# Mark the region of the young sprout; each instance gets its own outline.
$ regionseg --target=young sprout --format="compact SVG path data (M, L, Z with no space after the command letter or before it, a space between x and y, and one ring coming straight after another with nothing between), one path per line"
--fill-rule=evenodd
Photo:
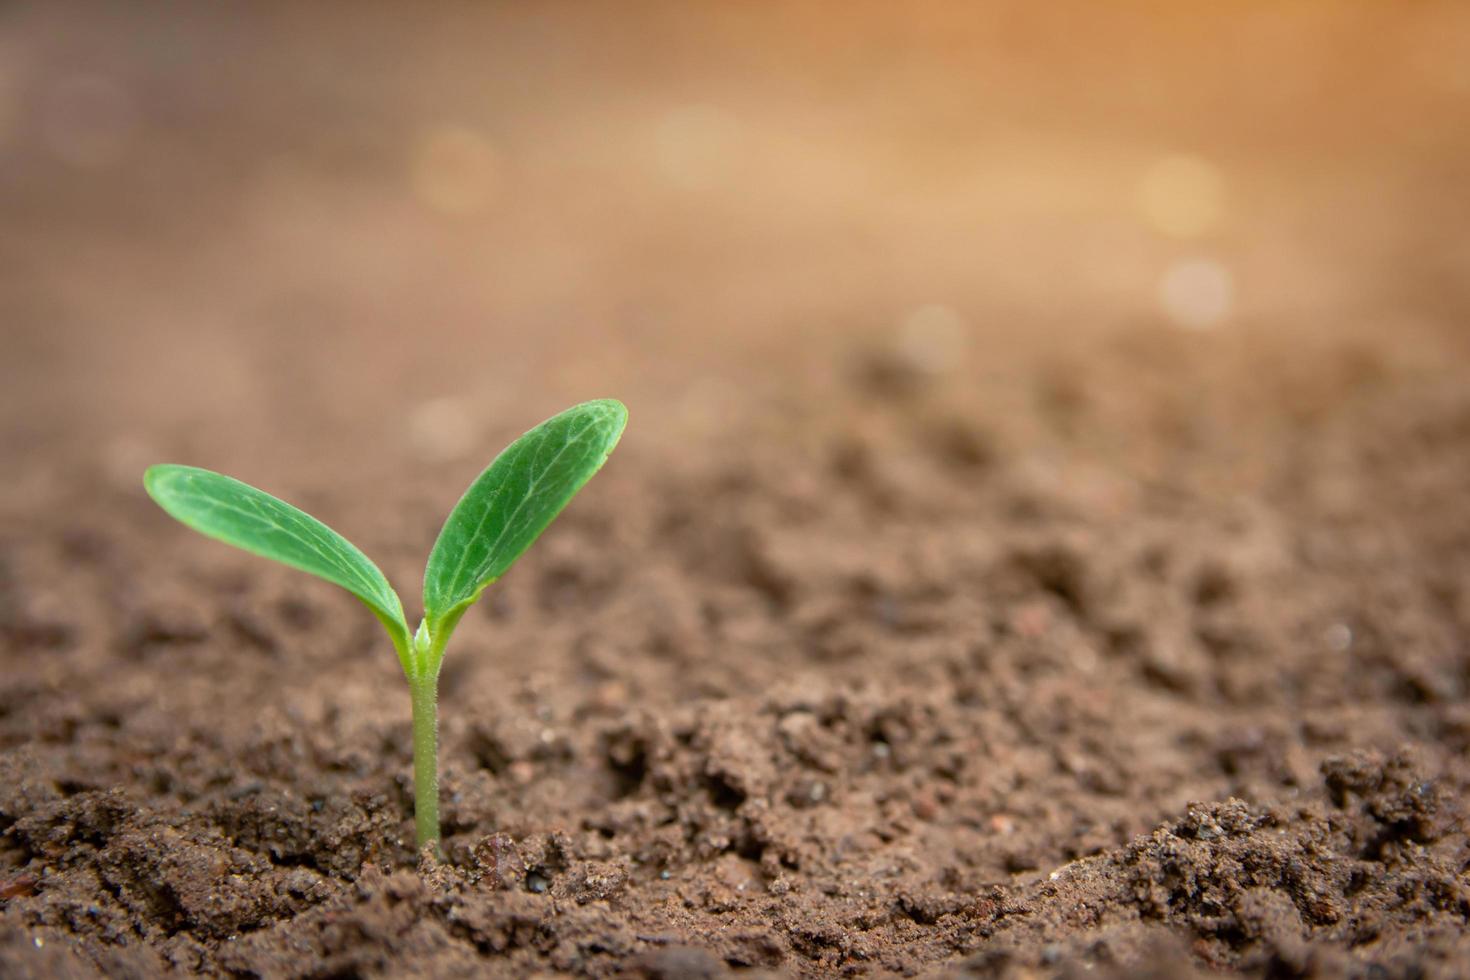
M412 702L416 839L419 847L439 841L437 766L437 691L439 671L448 639L467 610L527 549L606 461L624 430L628 413L620 402L611 399L586 402L550 418L513 442L473 482L447 519L433 547L425 570L422 622L410 633L400 599L376 565L344 537L304 512L242 482L201 468L159 464L148 469L143 480L148 493L169 515L202 534L315 575L344 588L368 606L388 632L409 684Z

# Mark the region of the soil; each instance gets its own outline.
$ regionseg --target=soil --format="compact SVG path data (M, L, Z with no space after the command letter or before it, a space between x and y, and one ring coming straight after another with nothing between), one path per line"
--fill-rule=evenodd
M0 496L0 976L727 976L1456 977L1470 970L1470 275L1470 85L1459 4L1182 13L1078 5L1067 31L1024 4L979 25L953 11L922 25L891 7L772 9L546 6L424 10L409 30L398 7L171 10L43 5L0 9L0 378L5 479ZM156 511L139 484L143 465L169 459L228 471L306 507L362 545L410 598L442 516L497 446L571 400L611 394L630 404L629 434L605 471L459 628L442 676L443 858L412 849L408 692L373 617L333 587L193 536ZM1152 160L1181 145L1220 163L1232 196L1219 230L1184 243L1139 224L1133 188ZM1158 308L1154 281L1173 258L1204 253L1233 270L1236 306L1211 330L1180 326ZM453 119L477 120L494 138L492 184L415 184L414 140ZM715 139L729 165L665 150L682 126Z

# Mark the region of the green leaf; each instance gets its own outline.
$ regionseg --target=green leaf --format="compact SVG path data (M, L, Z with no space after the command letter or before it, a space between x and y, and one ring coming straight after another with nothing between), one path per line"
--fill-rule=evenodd
M627 410L619 401L609 399L585 402L546 420L511 444L474 481L445 522L427 563L424 590L425 616L440 648L464 611L518 559L604 463L619 441L627 420Z
M343 587L364 602L380 618L403 658L408 649L409 635L400 599L376 565L344 537L306 513L241 481L205 469L179 465L154 465L146 471L144 481L147 492L168 514L196 531L252 553L295 567Z

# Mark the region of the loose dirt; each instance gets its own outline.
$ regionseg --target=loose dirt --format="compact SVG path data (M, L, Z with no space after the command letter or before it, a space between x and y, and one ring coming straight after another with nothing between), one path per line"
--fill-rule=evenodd
M891 129L858 134L839 112L857 70L784 40L757 73L746 44L803 26L644 11L632 26L559 14L494 14L491 35L526 83L557 127L503 105L506 196L484 225L434 225L407 204L400 161L371 127L319 135L320 119L360 119L402 133L481 64L450 16L428 17L419 41L445 57L410 96L387 51L388 16L363 21L323 58L376 66L337 77L289 39L337 37L313 14L232 31L201 21L124 36L105 17L46 47L55 13L8 14L40 80L98 63L134 84L141 142L106 180L49 169L35 145L14 153L3 246L26 273L0 282L7 331L0 548L0 974L7 976L727 976L1458 977L1470 963L1470 350L1463 338L1470 297L1445 248L1463 248L1463 102L1408 82L1357 113L1328 106L1300 133L1256 113L1275 96L1246 88L1223 120L1244 192L1237 224L1216 246L1242 269L1240 310L1216 330L1189 330L1159 313L1152 290L1115 295L1036 270L1042 253L1082 257L1095 213L1016 239L1043 219L1022 207L973 237L947 207L972 205L942 162L902 170L909 199L868 200L845 167L922 143L868 91L860 104ZM155 510L138 482L147 462L182 460L228 471L302 505L364 546L410 600L441 517L498 445L571 399L622 395L633 413L625 445L561 520L462 624L442 677L443 860L413 853L407 688L372 616L333 588L191 535ZM716 80L697 91L808 140L812 172L744 175L773 198L750 205L648 189L613 134L638 127L669 77ZM1039 152L1085 185L1149 140L1125 131L1108 154L1087 134ZM1010 66L1053 134L1092 127L1067 107L1122 112L1132 95L1101 106ZM688 42L718 28L733 37L713 65L643 66L649 24ZM1349 135L1352 124L1392 126L1408 106L1438 131L1388 156ZM603 203L577 168L546 174L515 153L559 140L625 199ZM1364 14L1318 14L1370 75L1383 23ZM754 79L832 98L829 130L809 130L802 106L720 85ZM926 74L897 81L904 105L944 98ZM1428 4L1410 23L1426 39L1456 14ZM569 60L538 69L519 44L551 44ZM1342 210L1370 188L1396 187L1392 205ZM901 315L943 285L947 312ZM210 51L262 69L214 76ZM600 78L617 83L596 112L583 86ZM1160 268L1174 245L1147 245L1137 262ZM179 162L175 181L150 171L151 154ZM953 50L935 78L970 79ZM1178 135L1167 101L1147 124ZM974 248L975 279L954 258L955 243ZM485 281L494 256L516 275ZM1289 82L1290 45L1271 56Z

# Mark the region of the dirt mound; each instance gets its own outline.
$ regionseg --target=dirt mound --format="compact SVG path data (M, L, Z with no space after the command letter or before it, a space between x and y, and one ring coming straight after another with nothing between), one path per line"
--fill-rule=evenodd
M828 976L1452 978L1470 974L1470 391L1466 4L842 4L340 4L0 4L0 922L0 977ZM409 696L390 646L361 604L325 583L198 538L161 514L140 487L145 465L181 461L233 474L315 513L371 554L414 609L424 559L452 502L498 448L558 408L603 395L626 401L632 422L610 465L457 629L441 681L442 860L413 852Z
M982 464L922 437L928 415L899 406L890 443L841 431L826 450L779 464L656 471L631 452L468 626L445 676L445 863L413 870L405 708L389 657L352 601L221 549L194 549L179 567L142 558L157 525L58 536L41 526L10 540L4 631L13 662L33 664L4 696L0 819L5 847L8 971L206 972L319 975L475 970L490 955L498 969L687 976L751 967L793 973L943 968L989 976L1148 962L1279 975L1455 974L1466 955L1464 654L1428 641L1446 627L1433 593L1406 596L1403 585L1446 570L1375 546L1373 575L1311 551L1324 520L1296 510L1301 498L1224 507L1179 488L1168 496L1080 467L1070 480L1039 482L1026 459L997 451ZM79 610L47 597L98 591L100 600ZM124 490L98 507L144 508ZM1376 477L1360 469L1361 500L1374 500ZM147 581L115 572L147 566Z

